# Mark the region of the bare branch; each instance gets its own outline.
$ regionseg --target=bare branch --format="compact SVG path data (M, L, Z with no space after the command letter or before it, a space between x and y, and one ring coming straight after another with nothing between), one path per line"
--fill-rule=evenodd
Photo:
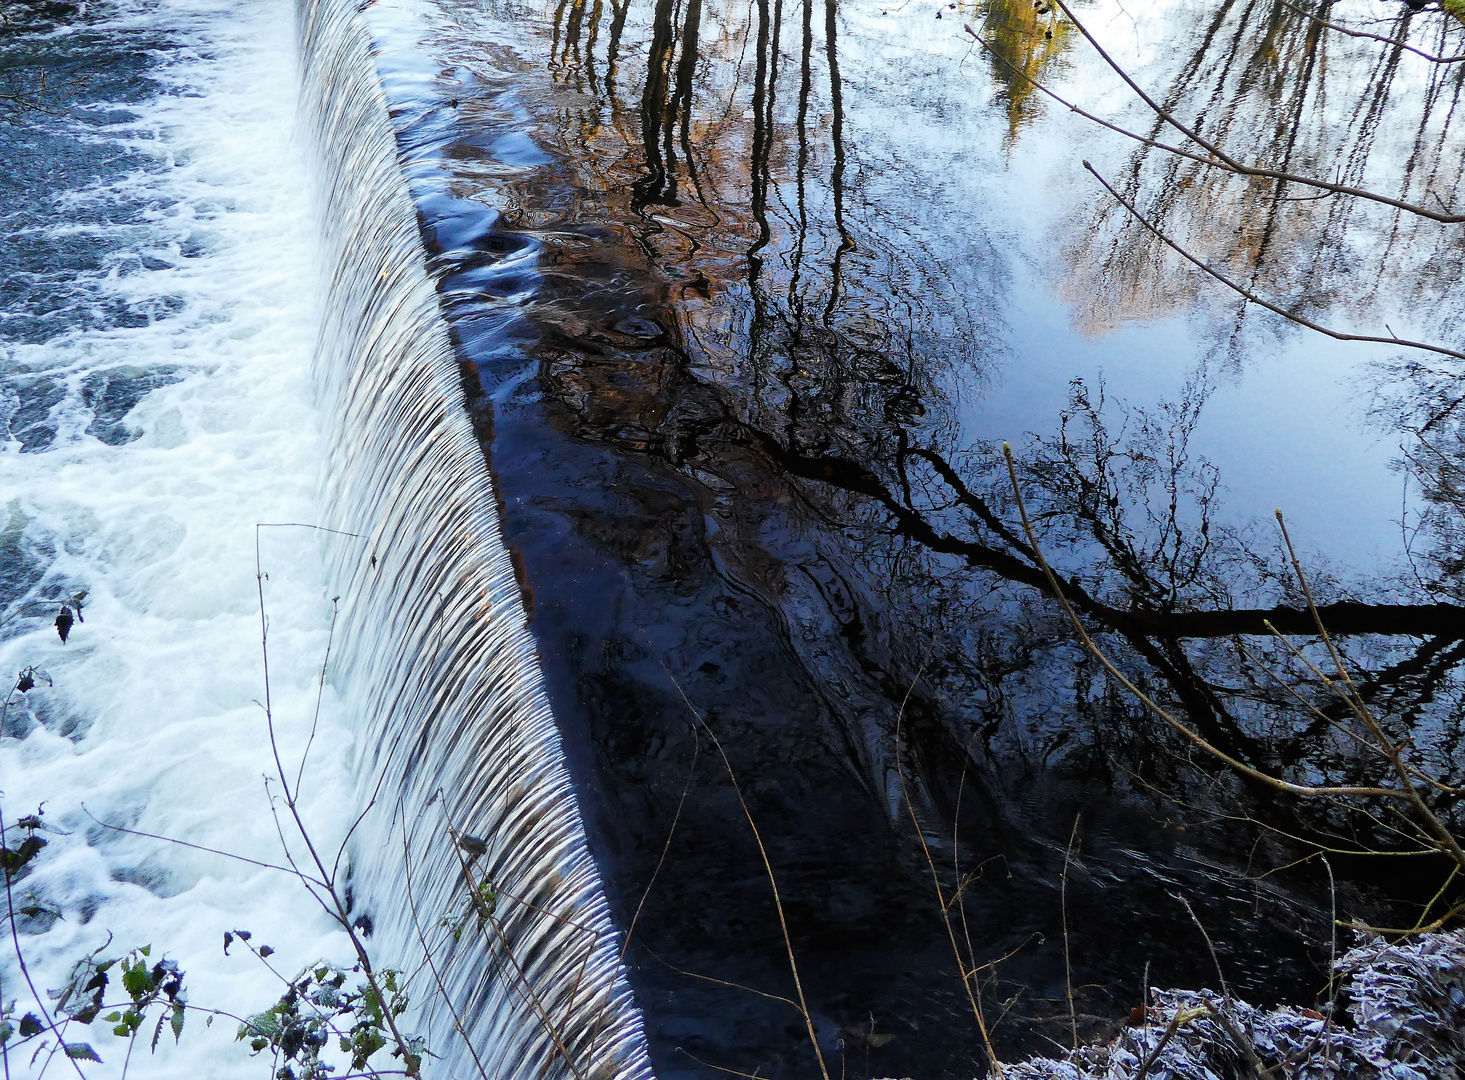
M1372 40L1395 47L1419 56L1432 63L1445 65L1465 62L1465 54L1445 57L1435 55L1408 44L1402 40L1352 28L1323 18L1287 0L1278 0L1283 6L1321 26L1352 38Z
M21 938L17 925L11 873L8 867L3 870L6 900L6 911L11 937L18 966L47 1027L56 1038L59 1047L64 1048L65 1043L61 1028L70 1020L63 1015L60 1027L33 980L20 944ZM80 1080L86 1080L85 1075L76 1059L66 1054ZM5 833L3 811L0 811L0 837ZM8 1070L8 1055L5 1063Z
M481 1080L488 1080L487 1070L457 1008L448 991L444 977L433 958L434 949L428 942L421 921L413 886L411 866L411 849L406 820L404 816L401 821L403 848L403 866L405 889L414 932L423 950L424 960L434 979L440 998L449 1010L453 1025L469 1052ZM399 811L403 805L399 799Z
M1009 445L1004 444L1003 450L1016 503L1025 533L1054 596L1071 623L1085 649L1101 663L1105 670L1150 711L1198 748L1245 776L1275 789L1297 795L1331 797L1375 797L1409 801L1409 794L1395 789L1361 786L1316 786L1295 784L1270 775L1244 763L1216 747L1156 702L1121 671L1091 637L1066 597L1056 575L1044 557L1030 521L1017 477L1015 462Z
M1465 352L1391 335L1387 336L1347 333L1329 328L1295 312L1289 310L1257 294L1191 253L1149 221L1134 205L1117 191L1094 167L1089 161L1085 160L1083 165L1116 201L1120 203L1142 226L1168 247L1248 301L1279 315L1288 320L1336 340L1376 343L1421 350L1465 360Z
M694 707L679 682L663 664L663 669L676 687L684 702L712 742L722 760L734 792L752 832L769 881L801 1013L823 1080L831 1080L823 1052L819 1044L812 1017L808 1007L776 878L761 835L743 796L731 763L720 741L702 716Z
M288 867L253 859L222 850L181 840L175 838L128 828L105 822L95 816L83 803L80 808L97 824L109 830L139 837L151 839L224 857L239 862L263 868L280 871L298 877L303 877L312 884L325 887L325 883L308 877L296 868Z
M1136 84L1088 34L1084 32L1101 56L1161 119L1206 151L1210 157L1132 131L1074 104L1034 78L996 50L969 25L964 25L965 31L1002 63L1038 91L1070 111L1096 124L1141 144L1190 160L1199 164L1244 176L1302 185L1333 195L1341 195L1378 203L1443 224L1465 223L1465 214L1431 210L1426 206L1366 189L1324 180L1311 176L1247 164L1234 158L1178 121Z
M963 987L967 995L988 1055L991 1071L996 1080L1003 1080L1004 1070L991 1039L990 1030L982 1008L980 983L973 989L974 976L983 968L974 967L969 970L962 957L950 915L950 904L945 897L936 865L908 792L904 770L900 762L902 729L906 707L924 670L922 665L902 700L896 723L894 757L902 797L931 875L948 933L950 944L962 977Z

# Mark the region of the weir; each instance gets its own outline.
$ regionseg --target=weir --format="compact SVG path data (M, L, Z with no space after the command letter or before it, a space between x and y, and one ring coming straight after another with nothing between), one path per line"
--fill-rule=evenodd
M1068 1041L1106 1040L1157 987L1226 984L1235 1001L1321 1005L1340 912L1382 926L1454 903L1449 867L1309 847L1336 819L1236 785L1100 670L1053 601L1039 546L1093 635L1154 699L1239 759L1298 781L1374 779L1303 664L1325 659L1261 507L1287 506L1328 625L1370 702L1438 775L1451 814L1465 702L1458 371L1400 370L1396 416L1354 414L1386 350L1358 353L1249 321L1197 294L1128 210L1071 179L1134 177L1134 207L1228 265L1245 256L1277 297L1301 283L1321 322L1448 317L1449 306L1415 303L1459 261L1388 236L1332 199L1179 172L1157 146L1101 145L1088 121L1019 94L1030 73L1087 100L1106 66L1073 27L1021 0L984 3L985 60L944 0L885 9L871 0L493 4L443 0L109 0L0 39L0 61L40 65L60 105L0 132L6 226L0 249L0 672L22 672L0 727L0 810L46 814L48 846L27 870L0 973L13 988L23 949L35 1012L84 957L152 944L188 971L192 1008L250 1017L280 996L279 976L351 955L340 929L281 871L274 769L293 781L315 842L355 853L337 880L375 963L404 971L433 1078L816 1076L964 1080ZM1162 4L1136 22L1131 59L1176 115L1224 116L1228 141L1332 147L1339 92L1381 102L1364 37L1262 101L1234 43L1267 58L1328 40L1305 12L1203 38L1186 6ZM217 1018L157 1047L167 1074L256 1076L269 1065ZM1407 466L1408 567L1352 548L1398 531L1382 431L1431 440ZM1418 79L1397 103L1426 102L1414 144L1438 155L1404 186L1456 177L1457 140ZM1370 304L1318 299L1327 259L1380 247ZM95 1080L127 1071L128 1053L99 1016L77 1062ZM1412 135L1377 111L1339 162ZM258 710L261 616L268 622L270 718ZM1278 227L1255 253L1236 248L1262 210ZM1016 517L1020 487L1038 539ZM1293 103L1329 102L1303 123ZM56 610L77 604L68 641Z
M503 541L491 474L470 422L457 360L424 255L369 37L353 2L302 0L299 9L305 112L313 128L329 278L325 324L314 364L329 423L323 499L333 530L327 555L341 603L335 669L359 728L362 819L354 836L353 895L374 923L374 953L407 971L417 969L428 949L432 960L416 982L428 1043L444 1074L465 1076L637 1078L650 1075L641 1024L621 969L619 946L562 757L511 559Z

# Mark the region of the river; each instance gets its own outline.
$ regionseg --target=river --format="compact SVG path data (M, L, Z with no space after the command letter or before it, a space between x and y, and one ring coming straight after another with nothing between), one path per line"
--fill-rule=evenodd
M163 239L109 239L59 280L14 274L6 305L11 444L0 465L17 473L2 579L20 624L4 654L76 686L78 653L151 687L158 672L244 716L248 668L224 694L210 680L249 649L252 522L302 520L343 534L272 549L299 577L267 600L293 604L291 754L330 638L318 807L324 835L353 834L352 900L388 961L421 975L424 935L462 900L452 827L473 834L507 922L498 944L446 946L447 989L416 1015L448 1074L473 1072L455 1027L507 1077L562 1071L582 1046L593 1075L816 1077L973 1078L987 1066L1116 1030L1151 986L1228 986L1249 1001L1313 1003L1325 986L1333 916L1411 921L1447 879L1437 863L1346 854L1392 842L1387 827L1238 782L1144 707L1082 644L1054 599L1033 539L1115 668L1225 754L1304 783L1377 781L1345 708L1305 663L1326 660L1272 514L1280 507L1359 691L1430 775L1459 784L1462 630L1456 221L1462 144L1453 115L1465 67L1420 56L1460 51L1454 23L1386 0L1348 0L1313 16L1289 3L1177 0L1152 5L844 0L381 0L303 5L307 119L292 121L283 60L196 43L151 9L133 21L183 58L135 75L116 122L87 145L77 177L28 179L33 217L56 188L107 192L106 227ZM30 712L3 752L26 764L6 803L56 799L67 825L87 829L80 807L209 846L259 848L269 838L239 819L211 831L187 816L222 802L161 772L109 801L89 794L151 707L125 680L86 677L115 696L61 699L85 724ZM158 207L192 206L166 186L248 121L247 144L316 158L316 179L280 156L189 197L293 254L288 274L239 240L217 240L266 278L178 276L195 249ZM219 613L193 604L176 628L199 652L173 662L128 653L143 628L83 639L127 595L145 621L181 571L152 568L174 534L233 553L187 567L236 567ZM117 851L96 834L71 841L76 858L138 889L53 884L64 911L134 912L203 895L174 857ZM154 509L145 455L154 446L188 448L192 483L239 493L227 516L198 501ZM256 892L239 914L306 951L343 949L326 920L294 925L284 893ZM244 318L284 319L281 375L228 375ZM281 459L231 452L217 474L183 403L220 413ZM131 165L133 129L161 111L184 152L174 170ZM93 594L76 642L40 644L72 583ZM147 500L80 510L118 467ZM70 216L38 258L51 267L97 200L60 202ZM129 343L137 322L145 358L83 362L92 341ZM1322 183L1217 169L1192 134L1260 169ZM193 90L196 70L249 72L248 89ZM534 996L566 1004L564 1043ZM223 917L204 905L185 917L216 938ZM311 260L326 265L326 294L309 305ZM276 110L215 113L244 93ZM54 966L76 943L43 926ZM1023 530L1003 445L1034 527Z

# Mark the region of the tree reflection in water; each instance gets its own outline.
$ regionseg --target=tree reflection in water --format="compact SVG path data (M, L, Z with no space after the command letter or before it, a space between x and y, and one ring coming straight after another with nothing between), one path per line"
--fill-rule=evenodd
M1006 113L1008 126L1006 144L1010 153L1024 128L1041 112L1043 100L1035 85L1055 78L1064 65L1064 56L1072 46L1075 33L1072 23L1061 18L1055 8L1045 2L1034 3L1029 0L989 0L979 8L981 34L991 47L990 68Z
M1465 65L1420 63L1404 44L1441 48L1460 38L1458 23L1437 13L1424 17L1406 5L1300 5L1274 0L1227 0L1210 6L1198 31L1176 28L1182 61L1166 82L1150 85L1161 108L1258 166L1371 190L1440 212L1457 205L1464 150L1456 112L1465 83ZM1331 197L1298 184L1235 175L1143 144L1133 151L1118 188L1153 225L1189 250L1302 315L1346 309L1354 320L1372 320L1444 298L1459 269L1458 224L1444 224L1358 199ZM1125 319L1187 308L1206 292L1204 279L1185 271L1179 258L1117 205L1097 201L1095 227L1079 230L1067 292L1092 330L1116 326ZM1355 15L1372 7L1386 12L1374 31L1398 42L1391 45L1339 35L1319 20ZM1163 140L1175 134L1159 116L1147 115L1132 126L1139 135Z
M447 202L423 204L469 373L493 396L476 405L534 607L535 631L622 926L640 911L629 955L662 1076L725 1067L783 1078L812 1071L812 1056L787 1006L728 984L783 995L788 979L760 865L716 755L706 754L690 702L726 747L779 874L825 1048L863 1075L971 1076L983 1057L904 797L932 850L970 968L1013 954L981 975L1003 1053L1036 1049L1066 1014L1058 883L1069 863L1068 914L1082 1009L1113 1021L1137 1001L1146 961L1153 983L1202 985L1213 971L1173 895L1188 894L1220 946L1232 985L1259 999L1311 994L1319 980L1309 945L1328 937L1316 864L1266 876L1308 849L1288 836L1326 836L1331 848L1389 844L1387 826L1284 804L1193 761L1077 647L1016 524L998 446L963 428L960 406L1004 359L996 304L1005 276L1002 252L912 198L893 206L852 161L835 0L567 0L552 9L499 12L522 27L515 52L463 56L441 89L457 103L450 125L421 119L403 143L443 169ZM1139 683L1239 759L1301 778L1377 781L1382 768L1349 741L1345 711L1266 635L1266 621L1301 640L1313 630L1271 535L1226 518L1220 470L1192 446L1214 386L1203 365L1172 402L1139 406L1078 380L1054 429L1019 446L1022 484L1067 594ZM1389 414L1424 431L1421 410L1442 413L1408 460L1428 500L1412 575L1316 576L1325 618L1358 668L1360 692L1449 784L1461 782L1460 438L1449 375L1416 370ZM1378 225L1332 199L1296 204L1279 186L1218 179L1185 162L1137 153L1125 180L1150 215L1318 306L1340 288L1326 272L1376 243L1389 289L1410 259L1437 267L1441 241L1424 226ZM1215 131L1258 131L1258 157L1276 162L1345 160L1362 177L1390 102L1391 66L1373 68L1346 146L1307 111L1327 70L1318 26L1280 6L1227 2L1179 71L1167 108L1202 101ZM1190 302L1154 249L1111 214L1081 242L1110 315ZM1056 70L1073 34L1020 4L994 0L984 16L1011 61L1039 79ZM1384 915L1383 878L1402 901L1432 894L1446 869L1419 858L1376 874L1378 859L1335 857L1348 911ZM1423 134L1449 127L1455 71L1428 79ZM1411 192L1433 191L1444 157L1422 134L1406 173ZM1033 100L999 71L1010 147ZM1064 850L1079 811L1084 842L1075 863ZM1208 224L1233 213L1243 244ZM537 153L507 152L532 130Z

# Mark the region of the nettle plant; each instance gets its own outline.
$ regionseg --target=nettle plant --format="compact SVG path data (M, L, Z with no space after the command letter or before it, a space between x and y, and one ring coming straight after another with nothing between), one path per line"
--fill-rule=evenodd
M55 1003L47 1009L34 985L20 945L18 918L35 917L51 910L36 898L16 897L14 886L48 845L42 808L6 827L0 845L0 868L4 872L7 913L15 961L35 1000L35 1008L16 1017L17 1004L12 998L0 1004L0 1050L8 1067L11 1052L34 1043L32 1057L61 1053L74 1061L102 1061L91 1043L66 1038L70 1024L91 1025L100 1015L115 1035L128 1040L128 1058L139 1034L156 1012L150 1039L151 1049L156 1049L166 1024L177 1042L182 1033L188 1008L182 969L165 955L153 960L151 945L140 946L121 956L101 959L111 944L111 938L75 963L64 986L47 994ZM23 672L19 686L29 680Z
M58 1055L68 1059L80 1080L85 1080L84 1062L103 1062L97 1048L78 1034L78 1025L89 1033L99 1021L127 1043L123 1075L141 1035L155 1052L166 1030L179 1042L189 1013L202 1013L208 1026L219 1016L237 1022L236 1040L246 1042L254 1056L270 1056L274 1080L353 1080L391 1076L418 1077L427 1051L423 1038L403 1031L397 1022L409 1005L407 981L398 970L373 966L340 875L345 843L333 858L319 851L295 803L304 763L287 772L276 745L270 695L262 568L258 566L266 722L277 771L267 780L273 806L282 804L311 858L310 869L244 861L294 875L348 938L357 961L349 967L318 959L290 978L272 964L273 948L252 943L251 932L237 929L223 933L224 953L238 941L286 987L280 998L262 1012L246 1015L190 1004L180 964L146 945L108 958L112 937L74 963L63 987L42 989L34 980L24 952L21 920L59 918L61 911L34 890L17 888L49 844L42 809L7 825L0 811L0 869L3 873L11 955L0 962L0 978L17 969L30 998L24 1011L0 980L0 1054L7 1077L12 1054L45 1065ZM53 684L46 672L27 666L0 703L0 730L18 697ZM82 594L63 604L55 628L63 643L81 618ZM175 843L179 842L98 821L107 830Z
M184 972L177 962L145 945L107 958L112 938L74 963L63 987L38 994L21 949L17 919L35 916L43 907L16 895L13 884L47 847L41 810L7 827L0 847L14 959L32 993L33 1007L18 1015L14 998L0 1002L0 1049L7 1066L13 1052L27 1052L32 1062L63 1055L75 1064L104 1061L95 1044L73 1036L73 1025L92 1026L100 1019L115 1037L127 1040L124 1071L140 1036L145 1036L150 1051L155 1051L167 1030L178 1043L190 1012L203 1013L208 1026L219 1016L238 1021L236 1041L247 1042L254 1056L270 1055L275 1080L335 1080L392 1075L417 1076L428 1051L421 1036L393 1037L393 1023L408 1009L409 997L400 971L382 968L369 980L359 964L350 968L320 960L285 982L286 990L267 1010L245 1017L189 1004ZM248 929L224 933L224 953L238 941L266 966L276 950L266 944L255 945ZM331 1048L339 1051L348 1071L338 1075L338 1064L328 1059ZM388 1049L396 1067L379 1065L378 1052Z
M248 1041L254 1055L270 1052L275 1060L274 1075L280 1080L323 1080L335 1073L335 1067L322 1059L322 1052L334 1042L342 1054L349 1056L349 1075L381 1076L381 1070L370 1069L370 1061L378 1051L391 1047L391 1056L401 1061L401 1073L416 1077L427 1049L421 1036L407 1036L400 1045L393 1037L391 1022L406 1012L409 1002L399 971L390 968L379 971L374 982L361 977L359 966L349 969L322 961L290 980L286 991L269 1009L244 1019L235 1038ZM225 952L237 938L263 961L274 952L269 946L253 947L249 931L225 933Z

